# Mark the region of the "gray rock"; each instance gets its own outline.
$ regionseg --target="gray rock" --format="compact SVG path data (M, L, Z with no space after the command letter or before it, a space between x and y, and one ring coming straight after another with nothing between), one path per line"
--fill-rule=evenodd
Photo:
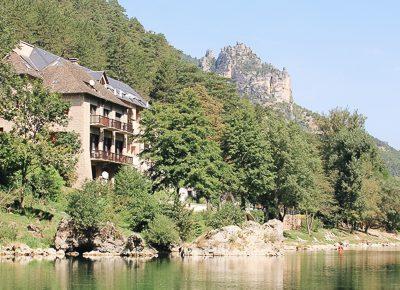
M283 237L283 223L277 220L273 220L263 225L251 221L244 223L242 227L234 226L229 226L214 230L211 231L200 237L193 243L184 245L183 249L184 255L193 256L271 256L280 255L281 253Z
M154 255L158 253L145 247L145 243L142 237L138 234L134 234L126 238L118 231L114 224L109 222L95 232L88 234L78 230L72 221L63 218L59 225L54 240L55 248L59 251L70 252L78 252L83 249L87 249L91 251L83 253L87 256L112 256L116 255L127 256Z
M228 46L222 49L217 59L216 59L211 51L207 51L206 55L200 61L200 67L205 71L210 72L214 72L224 77L231 79L236 83L239 94L244 97L248 97L254 103L266 106L280 104L284 104L285 109L292 113L293 107L293 100L292 95L291 80L289 75L285 69L279 70L272 65L267 63L263 63L261 59L248 47L242 43L238 43L234 46Z

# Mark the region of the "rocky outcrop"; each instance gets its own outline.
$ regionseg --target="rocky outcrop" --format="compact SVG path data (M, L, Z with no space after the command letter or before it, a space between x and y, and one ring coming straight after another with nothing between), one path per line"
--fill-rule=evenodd
M204 57L200 59L200 66L204 71L208 72L215 71L215 67L216 59L213 51L211 50L207 50L205 55Z
M219 229L213 230L198 238L194 243L185 245L181 251L182 255L189 256L274 256L282 254L281 252L283 239L283 224L278 220L272 220L262 225L251 221L244 223L242 227L236 226L229 226Z
M207 51L206 56L200 59L200 65L203 70L209 72L214 72L220 75L233 80L236 84L240 95L244 97L248 97L252 102L266 106L281 103L286 104L290 111L293 101L290 76L285 69L279 70L272 65L264 62L248 47L242 43L238 43L234 46L228 46L222 49L216 60L212 51Z
M94 232L88 233L84 233L78 230L77 229L72 221L64 218L60 223L57 230L54 241L55 248L58 250L62 250L68 253L73 253L78 252L83 253L83 257L92 256L121 256L152 257L157 256L157 251L151 248L146 247L143 238L138 234L134 234L126 238L120 233L112 223L108 222L101 228Z

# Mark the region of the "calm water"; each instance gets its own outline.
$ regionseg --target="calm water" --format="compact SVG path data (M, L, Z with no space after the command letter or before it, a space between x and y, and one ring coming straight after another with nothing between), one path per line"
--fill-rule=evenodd
M340 257L336 252L322 253L295 253L276 258L253 257L239 258L208 258L166 259L147 262L138 262L134 260L124 260L119 258L94 261L79 259L67 259L50 262L46 261L16 262L0 261L0 289L179 289L400 289L400 251L347 251Z

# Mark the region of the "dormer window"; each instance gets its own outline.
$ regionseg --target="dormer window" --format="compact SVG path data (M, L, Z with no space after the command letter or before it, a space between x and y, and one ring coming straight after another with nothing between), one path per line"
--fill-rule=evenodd
M102 75L102 76L99 81L102 85L107 85L109 84L108 79L104 71Z

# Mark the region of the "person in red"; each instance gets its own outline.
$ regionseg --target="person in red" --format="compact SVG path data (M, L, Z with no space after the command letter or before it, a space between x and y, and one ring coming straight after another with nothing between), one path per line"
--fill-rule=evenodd
M343 254L344 248L342 242L340 242L337 249L339 254Z

